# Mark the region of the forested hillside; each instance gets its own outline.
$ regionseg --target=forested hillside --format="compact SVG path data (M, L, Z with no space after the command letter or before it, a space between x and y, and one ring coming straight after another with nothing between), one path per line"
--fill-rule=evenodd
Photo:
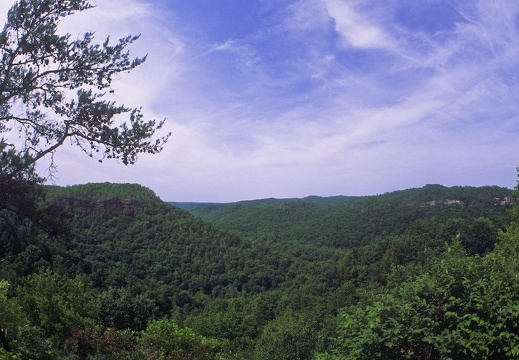
M0 298L2 358L41 359L266 359L513 358L519 354L519 293L515 279L519 269L519 213L511 190L494 187L445 187L434 185L376 196L261 200L228 204L175 204L187 210L163 202L150 190L136 184L115 184L103 183L64 187L25 188L14 198L3 201L9 205L0 211Z
M377 236L401 235L413 224L420 220L442 223L450 219L463 219L470 222L479 217L489 218L497 227L506 223L506 211L513 203L510 189L495 187L446 187L439 185L428 185L422 188L397 191L377 196L351 197L310 197L302 199L269 199L223 204L189 203L172 203L175 207L183 208L205 220L229 229L237 230L241 233L274 244L279 238L283 244L306 243L322 246L351 247L366 245L372 242Z

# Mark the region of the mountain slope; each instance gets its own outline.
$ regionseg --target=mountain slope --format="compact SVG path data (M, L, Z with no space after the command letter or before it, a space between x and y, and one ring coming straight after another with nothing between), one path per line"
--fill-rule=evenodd
M92 355L115 351L119 359L139 348L143 359L154 358L151 350L140 341L148 337L160 339L164 346L189 346L175 342L179 333L204 348L211 338L211 349L222 349L230 359L291 358L309 359L315 351L324 353L337 347L328 340L342 336L338 312L346 314L349 308L362 308L371 297L394 282L395 270L401 269L411 275L428 269L423 265L442 258L447 246L457 246L461 259L483 258L492 252L498 241L498 230L506 226L508 209L513 202L511 190L493 187L482 188L429 186L370 197L346 197L260 200L230 204L177 204L201 216L197 216L162 201L151 190L135 184L111 184L106 183L61 187L46 187L47 200L34 203L38 211L0 222L2 250L11 252L0 261L0 285L0 312L7 305L16 310L15 317L8 319L7 328L20 327L22 332L10 331L17 353L33 359L37 346L42 355L50 345L58 358L71 358L62 349ZM120 341L120 348L114 350L110 344Z
M286 242L307 242L324 246L345 247L365 245L375 237L380 236L402 234L414 221L433 218L440 222L453 218L462 218L470 221L480 217L487 217L500 227L506 223L506 212L514 203L513 192L509 189L491 186L483 187L446 187L439 185L428 185L422 188L403 190L376 196L350 197L310 197L302 199L268 199L224 204L198 203L172 203L173 205L187 210L194 215L228 229L238 230L240 233L258 238L263 236L265 240L274 242L281 238Z
M72 215L71 225L74 237L84 258L93 264L99 284L103 287L124 285L130 283L134 277L140 280L155 281L187 291L193 294L200 292L211 294L215 288L231 288L235 291L248 290L265 290L279 284L279 280L271 279L265 281L256 279L262 268L269 267L269 271L277 273L276 277L282 278L280 270L270 266L266 260L255 262L261 252L266 255L265 249L259 250L251 241L241 239L239 235L230 231L220 229L180 209L172 207L163 202L148 189L136 185L98 184L87 185L64 188L54 188L49 191L49 200L67 206ZM119 269L121 279L114 279L113 269Z

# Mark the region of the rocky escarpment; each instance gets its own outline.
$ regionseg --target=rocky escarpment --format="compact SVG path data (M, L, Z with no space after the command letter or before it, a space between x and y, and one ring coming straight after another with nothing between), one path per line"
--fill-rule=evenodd
M425 202L420 204L421 207L430 206L436 206L441 205L454 206L458 205L461 206L465 206L469 205L464 201L455 199L439 199L437 200L433 200ZM514 196L505 196L501 198L495 197L491 201L494 206L500 206L511 207L515 205L517 200Z
M513 196L506 196L502 198L494 198L494 205L509 206L514 206L516 203L516 198Z
M79 198L70 197L66 198L59 198L52 200L56 204L70 209L77 210L83 210L90 211L94 210L115 211L124 211L122 210L136 211L141 208L141 204L135 200L129 199L116 199L118 198L103 200L97 200L95 201L87 199Z

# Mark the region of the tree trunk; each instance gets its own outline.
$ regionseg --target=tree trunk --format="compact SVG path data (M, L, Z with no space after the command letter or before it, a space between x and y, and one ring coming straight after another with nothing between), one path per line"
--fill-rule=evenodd
M0 342L3 348L8 352L12 352L12 350L9 345L3 329L0 326Z

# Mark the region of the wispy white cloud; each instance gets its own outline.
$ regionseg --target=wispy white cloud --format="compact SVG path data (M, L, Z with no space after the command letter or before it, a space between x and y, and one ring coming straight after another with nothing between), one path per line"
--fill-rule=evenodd
M377 193L435 182L451 185L514 185L516 135L519 130L519 85L515 74L519 64L518 5L513 0L438 2L370 2L331 0L301 0L274 6L269 16L261 19L262 26L245 34L213 36L214 42L203 42L163 0L97 2L98 7L76 23L68 24L71 33L90 27L96 30L100 39L107 35L144 34L132 49L136 55L149 54L148 62L116 83L118 99L128 105L141 105L150 117L167 118L167 129L174 133L162 154L144 157L136 166L125 168L113 163L98 164L82 157L74 150L61 151L61 183L92 181L139 182L154 189L166 200L224 201L265 197ZM415 21L405 20L399 21L400 14L412 14Z
M209 146L221 171L217 177L233 184L220 184L221 189L236 188L236 199L246 197L277 196L273 183L287 195L300 195L317 192L332 195L323 189L336 189L335 193L351 193L361 189L374 192L437 181L449 185L466 184L465 173L481 176L479 186L493 178L481 175L481 167L497 167L496 173L502 176L502 157L506 158L511 146L506 132L517 120L499 116L499 120L486 118L495 108L494 102L500 99L504 108L515 107L513 101L515 90L494 72L503 65L499 59L507 58L506 67L518 60L513 54L495 56L489 61L486 41L472 23L461 23L452 28L447 40L414 36L408 32L391 33L374 22L369 25L374 30L369 37L349 40L355 29L335 28L349 44L348 48L339 43L337 49L318 45L308 50L305 69L313 71L299 73L302 79L307 75L316 85L300 95L306 100L299 102L271 97L272 104L294 102L290 108L273 113L267 122L259 121L266 111L248 102L242 106L251 106L261 113L249 112L246 116L248 121L242 121L231 115L223 121L214 118L209 122L229 126L219 131L223 138L226 132L243 132L242 139L250 139L252 145L244 153L231 142L225 147ZM384 71L363 73L355 70L356 64L345 64L342 53L356 48L367 51L377 48L393 56ZM309 9L315 10L316 2L300 4L300 11L291 10L297 16L286 21L288 31L307 30L327 23L318 11L318 21L310 24L304 22ZM349 13L336 3L335 15L354 26L360 22L361 15ZM507 33L496 36L496 40L516 37L512 28ZM476 125L483 121L495 123L490 129ZM243 172L254 175L245 181L242 173L234 182L233 177ZM238 191L244 182L254 188ZM387 179L387 185L380 185L380 178ZM424 41L427 46L416 46L417 41ZM504 144L495 146L498 139L503 139ZM417 72L420 67L429 71ZM496 34L485 28L486 33ZM513 168L507 172L513 174Z
M344 46L365 49L391 48L397 45L397 41L381 25L376 23L370 13L366 11L360 13L357 9L360 3L352 2L347 2L339 0L326 0L324 1L330 17L334 20L336 32L340 35L344 42Z
M284 27L291 30L304 31L327 28L332 25L327 9L324 3L319 0L299 0L288 6L285 12L285 16L281 22Z

